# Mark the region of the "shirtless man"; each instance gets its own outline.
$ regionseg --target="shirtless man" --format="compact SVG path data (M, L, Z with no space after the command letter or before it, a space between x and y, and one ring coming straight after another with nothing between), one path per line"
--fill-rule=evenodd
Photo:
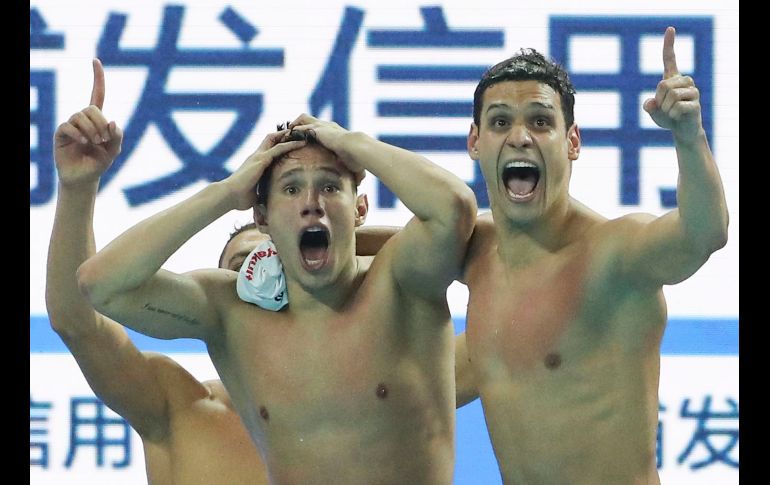
M674 54L674 28L665 31L663 54L664 74L654 97L645 101L644 108L658 125L673 133L679 167L678 208L660 217L634 213L610 221L572 198L567 191L572 165L580 153L581 137L573 118L574 89L565 71L528 49L492 67L481 79L474 96L474 118L468 139L468 152L480 165L487 184L492 216L479 217L466 261L465 280L470 290L466 334L469 358L503 480L507 484L659 484L655 456L661 340L667 319L662 286L679 283L693 274L713 253L726 244L728 216L721 180L702 126L698 91L690 77L679 75Z
M94 205L100 177L120 151L122 132L113 124L109 129L109 141L103 142L99 134L82 126L94 119L99 126L108 125L101 113L104 96L104 74L100 61L94 60L94 85L90 105L58 127L55 137L55 158L59 179L59 191L47 265L46 301L51 324L72 353L95 394L112 409L125 418L138 433L143 443L148 484L191 484L256 485L268 483L266 469L220 380L200 382L171 358L156 353L139 351L131 341L122 326L97 313L79 293L75 276L78 266L95 252L92 222ZM220 263L221 267L239 270L238 254L249 251L266 236L254 228L247 228L234 235L225 247ZM83 141L81 135L89 137Z
M255 152L232 176L212 184L181 203L134 226L80 266L77 283L97 310L147 335L163 338L193 337L203 340L234 404L265 459L271 481L278 484L451 483L454 460L454 423L453 332L445 296L447 287L458 275L475 220L476 206L472 191L458 178L417 155L303 114L291 124L294 131L312 133L317 142L285 141ZM291 303L279 312L266 311L237 298L235 273L215 268L174 275L160 266L190 237L230 210L253 208L261 229L270 235L281 256ZM355 188L366 168L398 195L415 216L403 231L389 240L375 257L355 257L354 229L365 221L367 201ZM257 206L255 188L268 167L264 198ZM106 125L98 119L92 132L106 135Z

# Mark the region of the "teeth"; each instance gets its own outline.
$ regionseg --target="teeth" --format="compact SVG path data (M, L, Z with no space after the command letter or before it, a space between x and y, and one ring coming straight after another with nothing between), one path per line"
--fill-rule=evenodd
M537 165L531 162L525 161L511 161L513 162L508 162L504 167L504 169L513 168L533 168L538 169Z
M312 227L307 229L307 232L319 232L323 231L323 229L319 227Z

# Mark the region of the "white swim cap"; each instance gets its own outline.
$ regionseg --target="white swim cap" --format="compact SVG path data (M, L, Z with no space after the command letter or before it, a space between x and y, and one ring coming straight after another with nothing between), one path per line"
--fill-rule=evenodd
M268 239L257 245L244 261L240 269L237 280L237 293L241 300L255 304L266 310L277 311L284 307L288 302L288 297L285 277L283 272L282 265L275 247L272 241Z

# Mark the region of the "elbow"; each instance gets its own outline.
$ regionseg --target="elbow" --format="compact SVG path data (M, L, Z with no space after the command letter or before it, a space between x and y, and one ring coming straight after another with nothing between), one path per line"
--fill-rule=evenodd
M728 238L729 218L729 214L725 208L724 213L720 227L719 237L715 251L725 246L727 242Z
M726 245L728 239L726 226L723 231L719 232L713 239L712 237L710 252L714 252L722 248Z
M93 310L84 313L81 303L68 301L64 295L68 292L60 291L57 293L57 287L46 286L46 308L50 327L67 345L78 338L81 332L82 327L88 318L93 318Z
M704 264L709 259L712 254L725 246L727 242L727 226L725 223L724 227L713 230L709 235L702 235L697 239L695 243L691 243L690 247L690 251L697 262L698 260L697 268Z
M108 302L108 298L104 291L101 291L103 287L103 280L98 266L90 259L80 265L76 272L77 285L80 292L87 301L97 309L104 306Z
M702 258L704 262L709 258L711 254L722 248L727 244L728 238L729 214L723 205L719 211L713 211L707 215L701 215L696 223L684 224L684 237L687 249L693 256Z
M729 217L727 211L725 210L720 220L712 232L703 242L705 246L703 249L709 255L724 247L728 240L728 235Z
M51 328L59 337L65 344L76 340L76 335L74 329L66 324L66 319L62 319L54 316L49 313L49 319Z

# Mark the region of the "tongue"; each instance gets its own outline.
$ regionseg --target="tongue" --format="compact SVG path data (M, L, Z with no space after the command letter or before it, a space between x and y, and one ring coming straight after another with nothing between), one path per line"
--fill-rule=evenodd
M534 189L537 181L535 176L527 176L522 178L518 177L513 177L509 179L507 183L507 187L509 191L516 195L523 196L531 193Z
M304 247L301 251L303 258L307 261L319 261L324 259L326 252L326 248L320 247Z

